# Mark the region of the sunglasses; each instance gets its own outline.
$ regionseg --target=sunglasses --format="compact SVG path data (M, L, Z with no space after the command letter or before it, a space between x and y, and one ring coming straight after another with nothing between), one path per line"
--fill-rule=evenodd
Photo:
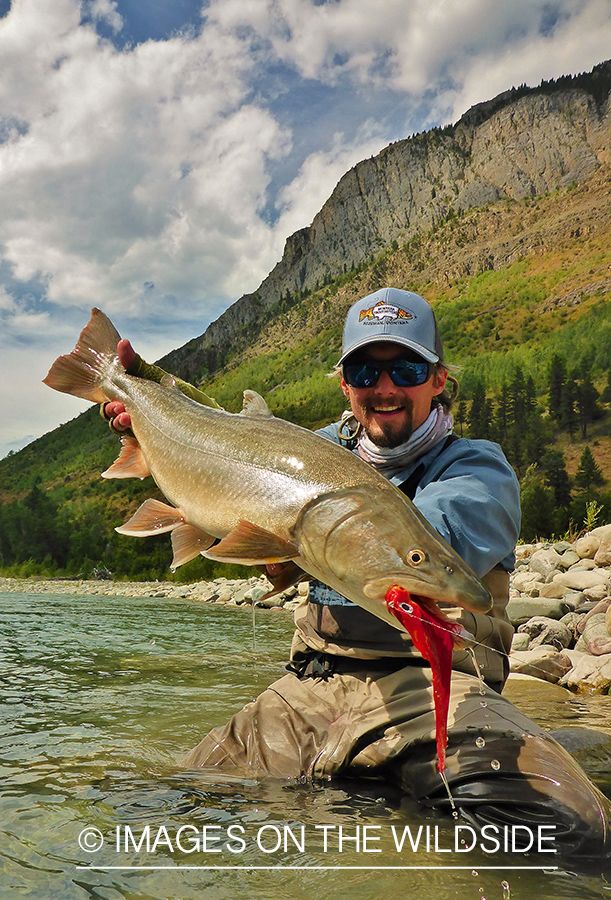
M344 379L349 386L356 388L369 388L376 385L382 372L387 372L395 386L402 387L414 387L424 384L430 377L432 364L426 361L413 361L402 358L398 358L387 362L381 362L369 359L365 359L358 362L343 364L343 373Z

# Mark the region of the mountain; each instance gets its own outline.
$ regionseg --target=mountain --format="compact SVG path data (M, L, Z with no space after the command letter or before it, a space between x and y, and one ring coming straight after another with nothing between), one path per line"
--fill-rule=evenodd
M243 296L206 329L204 334L163 358L166 365L187 379L201 378L222 364L225 348L232 343L247 344L252 333L248 328L270 309L290 305L325 284L371 260L381 251L425 233L447 218L502 200L516 201L529 199L581 182L611 162L610 60L594 68L591 73L542 83L538 88L517 88L470 109L455 125L423 133L393 144L371 159L362 161L345 174L310 226L288 237L282 258L254 293Z
M310 226L289 237L283 257L254 294L243 296L201 335L163 359L165 368L204 386L227 410L239 409L244 388L264 393L274 413L311 429L338 418L345 402L336 380L327 377L338 358L344 314L354 300L385 285L417 290L433 303L444 340L447 361L460 368L461 398L455 414L461 431L499 440L542 512L550 509L551 473L548 450L562 451L569 476L574 477L587 444L606 479L611 481L611 386L604 385L611 369L611 62L604 63L586 75L507 92L468 111L457 124L398 142L347 172ZM95 408L0 462L0 571L6 574L89 573L94 566L105 565L121 577L168 578L169 546L164 536L135 542L112 531L156 488L147 481L102 481L99 476L117 454L117 438L102 426ZM539 533L566 530L569 513L580 526L586 502L601 502L611 516L611 497L581 492L557 527L546 512ZM227 568L199 559L181 569L176 577L196 579L227 573ZM548 400L550 369L560 359L564 392L560 411ZM602 395L586 415L584 403L591 383ZM527 468L536 461L540 476Z

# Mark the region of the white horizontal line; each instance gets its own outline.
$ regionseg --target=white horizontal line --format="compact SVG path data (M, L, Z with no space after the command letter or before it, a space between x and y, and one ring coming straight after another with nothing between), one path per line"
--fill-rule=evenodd
M539 871L556 871L559 866L483 866L474 864L465 866L335 866L313 865L282 865L266 866L262 865L210 866L174 866L76 866L76 870L175 870L179 871L188 870L224 871L241 870L265 870L269 871L282 870L331 870L335 871L358 870L388 871L407 870L467 870L478 871L482 870L499 871L516 871L520 870Z

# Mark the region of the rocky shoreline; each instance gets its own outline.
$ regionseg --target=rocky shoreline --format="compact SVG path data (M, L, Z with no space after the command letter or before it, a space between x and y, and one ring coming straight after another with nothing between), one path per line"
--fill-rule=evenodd
M507 612L515 631L509 665L513 673L533 676L562 686L573 692L607 694L611 692L611 525L604 525L572 543L566 541L519 545L516 551L516 565L511 577L510 597ZM264 576L255 576L248 579L217 578L213 581L184 584L169 582L118 582L110 580L59 579L55 580L0 578L0 592L17 593L71 593L87 595L138 596L182 599L236 606L254 606L293 611L308 591L307 582L266 599L271 586Z
M563 542L520 545L516 551L516 567L512 575L508 615L516 630L513 640L510 658L511 671L535 676L560 685L574 692L608 694L611 688L611 524L595 529L573 543Z
M303 584L289 588L282 593L265 598L272 586L264 576L236 579L218 578L214 580L183 584L156 581L129 582L125 581L73 579L49 579L31 578L21 579L0 577L0 592L11 593L43 593L163 598L186 599L203 602L211 602L234 606L250 605L254 602L255 606L265 608L294 610L298 604L300 595L307 594L307 585Z

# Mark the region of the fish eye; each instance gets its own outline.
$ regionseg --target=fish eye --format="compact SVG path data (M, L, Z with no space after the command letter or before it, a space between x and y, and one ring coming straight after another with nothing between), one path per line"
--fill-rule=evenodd
M426 560L426 555L424 551L419 549L410 550L407 556L407 560L410 564L414 566L418 566Z

